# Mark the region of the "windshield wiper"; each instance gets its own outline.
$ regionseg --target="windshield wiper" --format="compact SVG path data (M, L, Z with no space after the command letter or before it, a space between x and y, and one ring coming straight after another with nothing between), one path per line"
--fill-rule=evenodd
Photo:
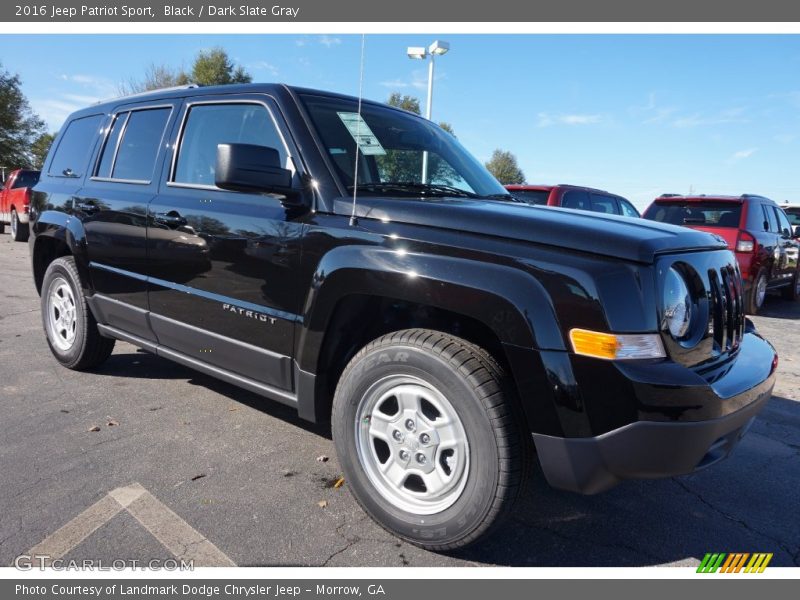
M483 197L486 198L496 200L507 201L511 202L527 204L525 201L518 198L510 194L496 193L498 194L490 194Z
M424 195L450 196L472 198L480 198L480 195L452 186L441 184L425 184L418 182L373 182L369 183L358 183L358 189L376 191L387 190L398 190L411 193L419 193ZM347 190L351 190L355 187L350 185Z

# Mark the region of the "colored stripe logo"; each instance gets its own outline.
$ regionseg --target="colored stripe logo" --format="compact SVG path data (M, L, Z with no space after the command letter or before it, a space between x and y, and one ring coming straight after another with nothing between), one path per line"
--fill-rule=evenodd
M741 572L748 573L763 573L773 557L773 553L706 553L701 563L697 569L696 573L737 573Z

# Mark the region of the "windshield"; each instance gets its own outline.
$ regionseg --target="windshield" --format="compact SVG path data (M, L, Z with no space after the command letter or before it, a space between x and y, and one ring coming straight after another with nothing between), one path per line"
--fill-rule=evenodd
M792 226L800 226L800 207L790 207L784 209L784 213L785 212Z
M646 219L678 225L690 225L739 228L742 204L734 202L657 202L649 207L644 216Z
M352 100L322 96L306 95L301 97L338 176L346 188L353 190L357 136L359 140L358 193L365 195L403 197L437 196L482 197L512 199L510 195L486 169L460 145L456 138L429 121L397 109L368 103L363 103L359 119L357 103Z

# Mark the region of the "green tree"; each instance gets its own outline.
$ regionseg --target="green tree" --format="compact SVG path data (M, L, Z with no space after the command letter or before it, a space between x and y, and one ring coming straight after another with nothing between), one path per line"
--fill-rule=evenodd
M31 146L31 153L32 155L31 166L37 169L41 169L45 159L55 137L55 134L46 132L39 135L34 141Z
M378 166L383 181L420 182L422 170L422 152L417 150L389 149L386 154L378 159ZM428 163L429 181L435 183L451 185L455 183L458 178L452 167L436 154L429 153ZM406 110L417 115L421 114L420 102L418 98L396 92L392 92L387 101L388 105ZM442 122L438 125L453 136L453 127L448 123Z
M240 65L234 65L225 50L220 47L216 47L208 50L203 50L198 53L191 71L191 80L195 83L202 86L221 85L252 82L252 76Z
M525 182L525 176L518 164L516 156L509 151L505 151L500 149L495 149L490 159L485 165L488 170L497 178L499 182L505 185L514 184L520 184Z
M118 86L121 94L126 95L194 83L202 86L221 85L252 82L252 76L240 65L234 65L225 50L219 46L206 50L201 50L196 56L191 69L187 71L182 67L174 67L164 64L159 65L152 63L148 66L142 79L132 78Z
M394 92L388 97L387 104L394 107L403 109L418 115L421 115L420 102L418 98L407 95L403 95L398 92Z
M142 80L132 79L119 85L119 90L121 94L126 95L182 85L189 84L189 75L185 72L183 68L175 68L164 64L158 65L152 62L147 68L144 76Z
M21 89L21 81L19 76L4 70L0 63L0 165L10 169L31 166L34 159L32 151L33 142L44 132L44 122L34 113Z

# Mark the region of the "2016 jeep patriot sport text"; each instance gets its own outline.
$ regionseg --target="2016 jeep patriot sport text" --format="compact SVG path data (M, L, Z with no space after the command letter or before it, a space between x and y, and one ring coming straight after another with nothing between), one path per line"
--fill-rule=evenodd
M587 493L600 492L627 478L665 477L692 472L728 455L771 394L778 356L743 315L741 278L735 258L720 238L677 226L518 203L452 136L420 117L384 105L333 94L276 84L166 90L96 105L71 115L53 145L32 198L30 250L47 340L56 359L70 369L90 369L106 360L117 338L294 407L304 419L331 422L334 441L348 485L365 511L394 534L426 548L445 550L473 543L509 512L535 456L552 486Z

